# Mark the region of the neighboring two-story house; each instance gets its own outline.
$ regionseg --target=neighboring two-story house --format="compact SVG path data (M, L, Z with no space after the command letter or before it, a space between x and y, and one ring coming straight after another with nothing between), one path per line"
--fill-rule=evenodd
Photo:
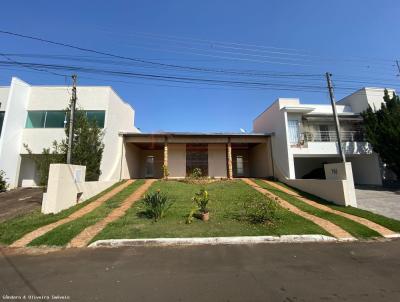
M66 111L71 95L71 89L67 86L32 86L14 77L10 86L0 88L0 169L5 172L10 188L21 186L28 187L37 185L38 181L35 164L29 157L23 144L27 144L34 154L41 154L44 148L50 148L54 140L60 141L65 138ZM95 119L100 127L104 130L104 147L103 159L100 166L102 173L99 180L111 180L120 178L121 155L123 148L123 139L119 135L119 131L139 132L134 126L134 109L117 95L111 87L97 87L79 86L77 107L83 109L89 119Z
M339 156L337 139L331 105L311 104L301 104L299 99L279 98L253 121L253 128L254 132L273 132L272 141L272 155L274 159L276 177L295 179L318 177L318 173L323 171L323 164L338 162ZM381 185L384 172L383 166L377 154L373 152L371 145L367 142L363 128L363 119L359 114L370 106L379 109L383 101L384 89L380 88L363 88L337 102L337 110L340 123L341 137L347 161L351 162L355 184L366 184ZM388 91L393 94L393 89Z

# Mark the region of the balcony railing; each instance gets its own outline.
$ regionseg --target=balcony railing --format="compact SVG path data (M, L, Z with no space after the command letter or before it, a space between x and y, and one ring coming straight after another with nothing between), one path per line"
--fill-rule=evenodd
M336 142L337 138L336 131L315 131L313 132L306 132L302 133L300 140L304 140L304 142ZM362 142L366 141L365 133L362 131L341 131L341 138L343 142Z

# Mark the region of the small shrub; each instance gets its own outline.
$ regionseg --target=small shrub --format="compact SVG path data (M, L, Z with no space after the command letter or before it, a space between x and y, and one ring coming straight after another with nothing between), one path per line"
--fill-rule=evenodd
M251 223L256 224L272 223L278 219L278 206L276 202L270 199L260 199L251 199L246 201L244 205L245 213L245 219Z
M195 211L196 213L197 208L193 208L195 209L192 209L186 218L186 224L191 224L193 222Z
M7 190L8 185L6 181L5 172L2 170L0 170L0 192L3 192Z
M154 219L154 221L157 221L163 217L165 213L170 207L172 203L165 194L161 193L159 189L155 192L151 193L145 195L144 199L144 203L146 207L147 213L150 217Z
M200 212L201 213L208 213L209 211L207 207L207 206L209 202L209 196L207 191L203 188L197 193L195 193L195 195L192 199L197 205Z
M202 170L199 168L194 168L192 172L189 176L189 178L198 179L202 178Z

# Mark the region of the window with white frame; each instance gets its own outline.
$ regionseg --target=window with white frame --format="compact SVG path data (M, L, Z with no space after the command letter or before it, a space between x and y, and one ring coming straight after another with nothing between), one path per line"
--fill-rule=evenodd
M288 124L289 140L290 145L296 145L299 143L300 137L300 122L297 120L288 120Z

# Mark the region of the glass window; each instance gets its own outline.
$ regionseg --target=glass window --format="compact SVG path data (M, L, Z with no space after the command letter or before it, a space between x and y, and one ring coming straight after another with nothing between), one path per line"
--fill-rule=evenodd
M1 135L3 123L5 112L0 112L0 135Z
M295 145L299 143L300 135L300 130L299 121L295 120L288 120L289 138L290 145Z
M65 111L48 111L46 117L45 124L45 128L64 128L65 126L64 121L65 123Z
M100 128L104 128L105 116L105 111L102 111L99 110L95 111L86 111L87 117L89 121L89 122L96 121L98 127Z
M45 119L46 113L46 111L29 111L28 114L26 124L26 128L44 128Z
M200 168L203 176L208 176L208 145L206 144L187 144L186 147L186 171L187 175L191 174L195 168Z
M243 176L244 172L244 167L243 156L239 155L236 158L236 169L237 175L242 176Z

